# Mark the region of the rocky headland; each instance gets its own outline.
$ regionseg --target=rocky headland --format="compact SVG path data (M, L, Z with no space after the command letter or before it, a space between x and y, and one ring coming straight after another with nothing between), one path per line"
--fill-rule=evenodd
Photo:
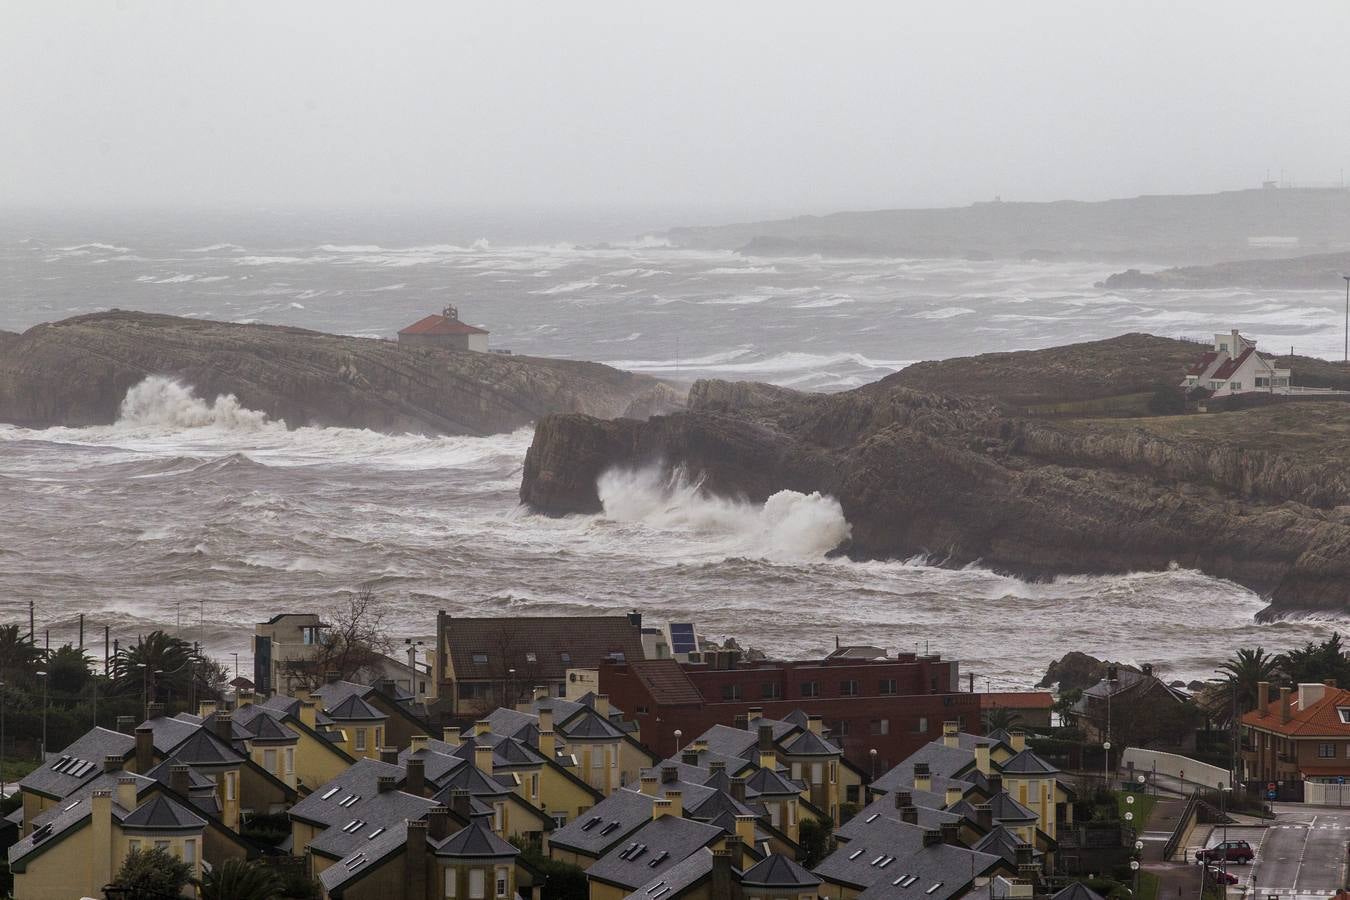
M40 325L19 334L0 332L0 422L32 427L100 425L115 422L126 391L151 375L178 379L206 399L232 393L246 407L261 411L292 426L315 425L367 428L375 430L474 435L511 431L550 414L569 412L599 417L630 416L641 418L683 407L683 394L661 381L594 363L463 351L400 348L397 342L332 335L291 327L234 324L136 312L112 311Z
M1188 289L1192 290L1226 288L1306 290L1326 290L1334 295L1344 290L1342 275L1350 273L1350 253L1338 252L1274 259L1243 259L1212 264L1170 268L1149 272L1133 269L1113 274L1098 285L1110 289Z
M839 394L805 394L765 385L702 381L693 386L689 410L640 422L575 415L550 416L540 421L525 464L520 498L535 509L554 514L600 511L596 480L609 467L684 466L713 493L762 501L778 490L819 491L838 497L853 532L843 551L859 559L923 555L954 566L976 562L1025 577L1192 567L1245 585L1271 598L1270 616L1298 610L1350 610L1350 405L1335 400L1277 403L1229 412L1150 417L1147 400L1159 384L1175 384L1198 350L1195 344L1134 333L1110 340L1052 349L918 364L863 388Z

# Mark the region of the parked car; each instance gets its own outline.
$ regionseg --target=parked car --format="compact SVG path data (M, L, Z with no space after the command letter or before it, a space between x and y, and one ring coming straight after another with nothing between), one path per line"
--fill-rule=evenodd
M1207 880L1212 884L1236 885L1239 880L1236 876L1213 865L1207 865L1206 870Z
M1256 855L1246 840L1234 840L1223 842L1214 846L1197 851L1196 858L1198 862L1212 862L1221 861L1241 863L1250 863Z

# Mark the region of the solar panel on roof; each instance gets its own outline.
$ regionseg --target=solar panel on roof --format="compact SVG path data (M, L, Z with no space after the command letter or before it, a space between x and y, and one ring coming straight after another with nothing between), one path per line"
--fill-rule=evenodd
M672 647L672 651L676 653L685 653L697 651L697 645L693 623L672 623L669 627Z

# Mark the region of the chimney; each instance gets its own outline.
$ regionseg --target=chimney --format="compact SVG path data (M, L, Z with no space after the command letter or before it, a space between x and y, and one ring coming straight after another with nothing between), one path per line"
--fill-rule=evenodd
M737 895L739 886L734 880L732 869L734 861L732 852L727 850L713 851L712 868L709 887L710 891L709 896L723 900L733 900Z
M325 673L325 682L328 684L334 684L341 680L339 672L330 670Z
M549 760L553 760L556 755L556 740L554 732L550 730L545 731L541 730L538 736L538 747L539 753Z
M113 854L112 849L114 841L112 831L112 793L106 790L97 790L92 793L90 801L90 821L93 838L92 845L100 850L93 855L92 873L96 884L104 884L110 882L113 874Z
M135 717L122 715L117 717L116 724L116 730L120 733L128 735L134 734L136 724Z
M236 692L236 709L240 709L247 706L253 705L255 701L255 692L250 690L240 689Z
M645 795L650 796L656 796L658 791L657 787L660 783L660 777L655 774L644 773L640 777L640 792Z
M987 776L991 797L1004 793L1002 774L998 772L994 772Z
M943 721L943 745L949 748L959 748L959 726L957 722L953 721Z
M642 615L638 610L634 609L627 614L628 623L633 627L640 629L642 625Z
M415 734L410 736L410 743L409 748L410 752L414 753L428 749L429 736L424 734Z
M1015 849L1015 860L1019 868L1023 866L1034 864L1034 849L1032 845L1028 843L1019 843Z
M1280 697L1281 723L1288 723L1291 718L1291 702L1292 689L1288 687L1280 687Z
M493 747L482 744L476 744L474 748L474 762L477 768L490 778L493 774L494 770L494 764L493 760L494 752Z
M451 789L449 797L450 803L449 809L460 819L467 823L472 820L472 807L470 794L467 790L459 788Z
M427 897L427 869L426 858L427 822L423 820L409 820L406 824L407 841L404 862L404 885L403 896L420 899Z
M758 731L759 767L775 771L777 767L777 761L774 749L772 725L760 725Z
M715 775L725 774L726 770L726 765L725 761L717 760L713 760L709 762L708 767L710 774Z
M125 810L129 812L135 810L137 806L137 795L136 778L129 776L122 776L117 779L115 793L115 802Z
M538 711L538 730L541 732L554 730L554 721L553 710L551 706L541 706Z
M461 738L460 728L456 726L444 726L442 739L445 744L456 747L460 745L462 739Z
M674 783L678 781L678 768L675 766L662 766L660 776L661 782L665 784Z
M918 814L917 807L912 805L908 805L900 809L901 820L906 823L914 825L918 825Z
M405 791L416 796L426 796L426 786L424 760L418 758L409 758L405 770Z
M399 752L397 748L389 747L380 748L379 755L381 762L392 765L397 765Z
M730 781L730 793L733 798L742 803L746 802L746 782L744 778L732 778Z
M943 832L939 829L926 829L923 834L922 847L926 848L943 844Z
M652 810L652 817L653 821L657 820L666 815L670 815L672 811L672 804L670 800L661 798L654 799Z
M205 719L210 717L217 709L217 703L213 700L204 700L199 702L197 715L201 718Z
M164 716L164 704L157 702L150 702L146 708L147 712L146 719L155 719Z
M896 791L894 797L895 809L903 809L904 807L913 805L913 797L911 792L907 791Z
M389 775L381 775L377 777L377 793L386 793L395 790L397 780L395 776Z
M1153 665L1149 663L1141 664L1141 672L1144 677L1152 677L1153 673Z
M474 728L474 732L475 736L483 736L492 734L492 726L489 720L484 719L476 722Z
M923 792L930 792L932 787L929 763L918 762L913 765L913 785L915 790Z
M756 846L755 833L756 817L752 815L735 815L735 831L741 842L745 847L752 848Z
M820 715L808 715L808 730L814 735L819 736L823 736L823 717Z
M992 813L992 807L986 803L984 804L979 804L975 806L976 818L976 824L986 831L990 830L993 826Z
M990 774L991 768L990 746L986 744L980 744L975 747L974 753L977 771L985 775Z
M1268 715L1268 707L1270 699L1270 683L1266 681L1262 681L1258 683L1257 711L1259 717L1264 717Z
M227 712L217 712L214 722L214 730L217 737L221 740L228 744L232 744L233 740L232 715Z
M751 722L763 718L763 707L759 706L755 706L748 709L748 720Z
M1010 736L1012 748L1015 753L1019 753L1026 749L1026 739L1025 732L1020 729L1015 729L1010 731Z
M1306 710L1324 698L1328 686L1324 683L1305 683L1298 685L1298 701L1301 712Z
M681 760L684 764L695 767L699 766L700 754L694 750L684 750L681 755Z
M741 730L748 730L748 716L744 713L737 713L734 717L734 727Z
M103 761L103 772L107 774L115 773L122 770L124 762L123 757L112 755L106 755Z
M135 761L137 771L143 774L149 772L154 766L153 756L154 752L153 742L154 732L152 727L148 725L141 725L135 729Z
M187 765L175 764L170 767L169 774L169 785L171 790L185 799L189 797L190 789L190 769Z
M678 790L665 790L664 799L670 803L669 814L677 817L683 817L682 791Z
M449 809L443 805L430 808L427 813L428 835L433 841L440 841L449 836Z
M943 822L940 826L940 831L943 843L954 846L961 846L959 835L960 827L959 823L953 822Z
M535 685L532 689L532 701L540 701L549 699L551 695L550 688L546 685Z
M314 701L306 699L300 701L299 712L299 718L302 724L312 729L316 728L317 707Z
M945 806L950 807L960 802L963 797L963 791L957 787L949 785L945 790Z
M595 694L594 703L594 711L603 718L608 719L610 715L609 695L605 693Z

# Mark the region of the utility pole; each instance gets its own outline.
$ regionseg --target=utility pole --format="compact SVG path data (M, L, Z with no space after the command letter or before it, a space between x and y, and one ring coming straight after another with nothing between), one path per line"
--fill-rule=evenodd
M1342 276L1346 283L1346 302L1345 325L1345 342L1343 362L1350 363L1350 275L1344 275Z
M78 649L82 651L84 648L84 613L80 613L78 617L79 626L78 627Z
M30 626L29 631L29 639L30 645L35 645L35 606L34 601L30 600L29 603L29 622Z

